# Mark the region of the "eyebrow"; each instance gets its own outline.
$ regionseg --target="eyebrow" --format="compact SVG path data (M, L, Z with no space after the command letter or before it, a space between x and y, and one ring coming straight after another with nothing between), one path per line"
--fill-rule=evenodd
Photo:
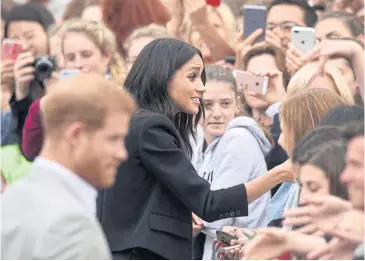
M195 67L190 67L189 70L195 70L200 71L201 67L193 66Z
M24 31L23 34L29 34L34 33L34 30L27 30L29 31Z

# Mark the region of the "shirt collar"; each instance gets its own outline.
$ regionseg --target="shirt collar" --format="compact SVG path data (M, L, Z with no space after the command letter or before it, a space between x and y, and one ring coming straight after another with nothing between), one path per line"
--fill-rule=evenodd
M72 188L84 205L88 212L92 213L94 216L96 213L96 206L97 190L92 186L76 174L70 170L55 161L51 161L41 157L37 157L34 162L35 164L39 164L51 169L56 173L60 175L62 179L66 181Z

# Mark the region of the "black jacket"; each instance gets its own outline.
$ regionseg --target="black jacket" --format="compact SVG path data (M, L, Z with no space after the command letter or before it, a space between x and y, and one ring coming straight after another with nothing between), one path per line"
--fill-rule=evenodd
M131 119L129 134L126 139L126 146L129 153L129 159L119 167L115 185L110 189L101 191L97 200L98 215L112 251L116 252L138 247L144 248L168 259L192 259L192 212L203 219L209 222L230 217L243 216L248 216L248 206L245 184L226 189L215 191L210 191L210 183L199 177L182 148L182 141L172 122L165 116L149 111L141 111Z

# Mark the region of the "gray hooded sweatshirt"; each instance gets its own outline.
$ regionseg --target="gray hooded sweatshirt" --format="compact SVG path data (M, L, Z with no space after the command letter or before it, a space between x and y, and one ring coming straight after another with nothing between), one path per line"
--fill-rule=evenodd
M266 174L267 170L265 159L265 155L273 148L264 133L253 119L248 117L237 117L230 122L227 126L224 135L215 139L207 148L203 156L203 161L199 167L198 174L209 182L212 190L228 188L239 184L246 183L262 175ZM204 225L204 231L207 235L204 247L203 259L215 259L213 248L213 241L216 237L215 232L225 226L234 226L246 228L253 228L266 227L268 223L266 210L270 197L270 191L248 205L249 216L245 217L232 217L210 223L203 221Z

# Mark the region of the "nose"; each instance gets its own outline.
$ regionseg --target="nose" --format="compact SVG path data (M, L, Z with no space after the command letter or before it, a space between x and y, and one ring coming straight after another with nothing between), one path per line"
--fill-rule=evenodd
M351 175L349 171L347 171L346 167L345 169L342 173L340 177L340 181L344 184L346 185L350 183L351 181Z
M30 45L27 40L22 39L21 41L20 39L20 43L22 47L23 51L29 51L30 49Z
M221 118L221 112L219 104L215 104L212 108L212 117L217 120Z
M75 68L81 70L83 68L80 57L78 56L76 56L75 61Z
M306 192L302 189L301 194L300 192L299 205L306 205L308 201L308 196Z
M206 89L202 81L199 81L198 85L196 89L196 91L200 93L200 95L203 95L204 92L206 92Z
M125 147L124 144L121 149L117 152L117 156L118 160L120 160L122 162L127 161L128 157L128 152Z

